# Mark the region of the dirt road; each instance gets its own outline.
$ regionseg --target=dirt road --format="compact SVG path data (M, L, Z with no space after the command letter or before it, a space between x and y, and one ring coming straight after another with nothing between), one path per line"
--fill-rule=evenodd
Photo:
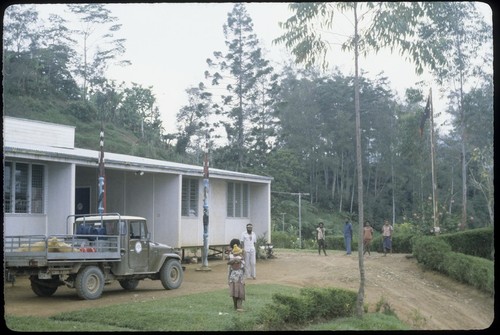
M364 258L366 283L365 290L365 301L371 311L375 309L376 304L382 300L387 302L400 319L412 325L415 329L436 330L472 330L489 328L494 320L494 298L469 286L461 284L442 275L431 271L423 271L414 259L408 259L404 254L394 254L384 257L380 254L374 253ZM179 289L171 291L164 290L160 282L147 280L140 283L136 291L126 292L116 283L106 286L102 298L95 300L79 300L74 289L62 287L50 298L37 297L30 289L27 278L17 278L16 284L5 283L4 288L4 309L6 315L30 315L49 316L62 312L116 304L134 300L145 301L226 288L226 269L225 260L209 260L210 271L199 271L201 264L187 264L183 284ZM315 253L307 252L296 253L277 250L274 259L257 261L257 280L248 280L247 285L257 285L265 283L274 283L302 287L306 286L347 288L357 292L359 286L358 253L348 256L338 251L330 252L328 256L319 256Z

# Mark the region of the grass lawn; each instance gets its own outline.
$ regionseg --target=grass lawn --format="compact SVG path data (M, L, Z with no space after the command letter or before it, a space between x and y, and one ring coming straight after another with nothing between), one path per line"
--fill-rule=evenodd
M17 331L193 331L202 331L259 330L259 313L265 305L272 303L272 294L277 293L292 295L299 295L299 288L280 285L252 285L247 287L247 299L243 305L245 312L234 312L232 300L229 296L227 290L221 290L144 302L136 301L130 303L63 313L48 318L38 317L29 317L5 316L6 325L10 330ZM367 314L361 319L356 317L339 319L319 324L304 325L304 330L408 330L412 328L399 321L396 317L379 313Z

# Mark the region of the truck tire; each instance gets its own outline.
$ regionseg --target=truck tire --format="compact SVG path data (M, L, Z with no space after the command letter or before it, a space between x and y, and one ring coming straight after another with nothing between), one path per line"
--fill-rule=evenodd
M98 267L94 266L89 266L84 268L77 274L76 278L75 287L78 295L81 299L90 300L98 299L101 295L103 291L104 285L104 276L102 272Z
M133 290L138 286L139 282L139 280L130 279L127 279L123 280L119 280L119 283L122 288L126 290Z
M38 296L43 297L48 297L53 295L56 291L59 285L57 280L55 281L51 279L46 280L40 279L39 279L35 276L30 276L31 287L33 292Z
M181 284L183 280L183 272L181 264L177 259L170 259L165 262L160 270L160 279L162 284L164 288L168 290L177 289Z

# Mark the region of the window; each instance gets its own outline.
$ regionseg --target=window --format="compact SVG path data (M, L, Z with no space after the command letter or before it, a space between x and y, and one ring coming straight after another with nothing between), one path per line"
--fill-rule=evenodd
M182 200L181 209L182 211L181 216L191 216L195 217L198 216L198 185L199 183L197 179L191 179L183 178L182 185Z
M12 162L5 162L4 167L4 203L5 213L44 213L45 209L44 202L45 197L44 194L45 190L44 179L44 165Z
M248 184L238 183L229 182L227 190L227 217L248 217L248 205L249 199L248 195L249 189Z
M130 238L133 239L143 239L147 238L147 232L146 225L145 221L130 221Z

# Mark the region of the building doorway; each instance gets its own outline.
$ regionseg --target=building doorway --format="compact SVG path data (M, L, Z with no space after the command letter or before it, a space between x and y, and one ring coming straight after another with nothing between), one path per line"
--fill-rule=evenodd
M90 187L76 187L75 192L75 215L77 216L79 215L90 214Z

